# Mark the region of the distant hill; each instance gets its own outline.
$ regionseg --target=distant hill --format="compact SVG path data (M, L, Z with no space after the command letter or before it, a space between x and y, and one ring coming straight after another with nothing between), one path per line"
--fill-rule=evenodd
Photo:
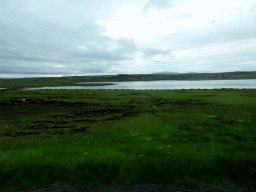
M188 73L168 72L171 73L178 73L176 74L125 74L109 75L87 76L77 76L55 77L44 77L32 78L10 79L0 79L0 88L8 88L13 90L25 87L38 87L49 86L47 87L56 86L63 86L67 85L73 86L71 85L78 86L74 83L85 82L111 82L134 81L147 81L170 80L183 80L187 81L194 80L198 81L207 80L227 80L250 79L256 79L256 71L237 71L233 72L209 73L198 73L192 72Z
M173 72L163 71L165 72L160 72L150 73L153 74L179 74L179 72Z
M182 74L178 72L173 72L163 71L165 72L161 72L151 73L152 74ZM187 72L190 73L198 73L196 72Z

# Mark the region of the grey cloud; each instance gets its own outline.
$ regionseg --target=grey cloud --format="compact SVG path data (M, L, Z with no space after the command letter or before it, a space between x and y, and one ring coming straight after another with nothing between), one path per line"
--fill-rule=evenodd
M36 65L36 62L32 62L28 61L26 63L20 62L13 61L15 62L7 63L1 63L1 67L0 72L2 74L6 73L23 74L36 74L36 73L40 74L44 74L46 72L45 69L46 66L44 65Z
M67 75L76 74L78 75L82 73L102 73L107 71L108 67L101 64L92 62L90 65L82 63L69 63L68 65L64 65L61 67L55 67L54 63L48 64L50 63L41 63L39 66L38 63L33 61L28 61L24 62L20 61L22 62L1 63L0 74L37 74L41 75L39 74L46 75L44 74L58 75L62 74Z
M208 44L219 43L222 45L226 42L240 42L243 40L252 40L256 39L256 20L255 2L249 15L245 14L235 17L230 21L220 24L216 24L216 21L210 21L207 26L168 35L152 43L148 43L145 45L137 44L144 47L137 47L136 42L132 39L125 38L115 39L103 35L105 31L105 27L94 23L101 21L111 16L115 9L127 5L136 5L144 6L143 12L146 13L153 9L161 10L173 7L179 0L148 0L145 5L145 0L131 0L127 1L119 0L98 0L92 1L76 0L74 3L67 0L47 0L43 1L37 0L23 0L21 1L11 0L9 1L2 1L0 7L1 16L0 23L0 75L3 76L7 74L39 74L57 74L75 75L84 74L106 74L106 72L119 73L140 72L155 69L159 70L159 66L163 65L163 72L170 66L174 71L190 71L188 70L196 71L195 66L200 72L204 69L213 69L217 71L230 68L238 68L239 64L241 69L245 66L249 67L255 65L253 62L256 61L253 40L251 45L235 44L238 51L232 54L228 54L224 53L219 55L205 57L201 54L196 58L191 59L181 58L176 60L168 59L156 61L156 58L151 60L153 64L146 67L128 68L134 64L135 53L141 53L143 58L148 58L149 60L155 56L172 56L172 51L177 51L195 48L201 49ZM189 18L190 15L181 13L180 15L171 15L170 17L178 19ZM173 67L180 65L180 69L178 70ZM171 48L167 50L162 48L166 46ZM183 64L187 66L186 70ZM232 50L236 50L235 46Z
M102 6L103 0L89 4L80 0L70 4L68 0L58 1L50 1L38 2L26 0L22 3L18 2L13 7L13 2L9 1L4 3L5 9L3 17L0 21L0 73L17 73L32 74L43 73L41 74L78 73L84 70L89 73L109 71L111 67L118 67L104 64L108 63L125 61L133 59L133 54L136 50L136 46L135 41L131 39L121 38L117 40L103 35L105 29L103 25L94 24L100 17L104 18L108 13L104 11L108 8L114 9L112 0L104 1L104 6ZM62 65L62 67L54 67L58 65Z
M121 38L119 40L115 40L108 38L99 38L99 40L97 41L88 41L84 43L84 45L85 49L82 49L78 51L76 50L71 53L72 56L75 56L75 60L81 62L92 61L96 60L101 61L116 61L129 60L133 59L133 54L136 50L136 46L135 41L131 39Z
M225 27L226 24L219 25L215 27L216 26L206 27L202 28L191 31L186 31L182 33L174 34L167 36L161 40L158 41L158 43L174 45L177 50L182 49L187 49L194 48L210 44L230 42L235 42L245 40L256 39L256 22L242 25L236 25L228 27Z
M174 6L169 2L171 1L165 0L156 0L158 1L154 0L150 0L149 2L152 6L157 8L160 9L165 9L166 8Z
M166 49L152 48L146 48L142 49L142 57L145 58L151 58L157 55L164 56L166 56L171 55L171 51L170 49L164 50Z
M207 69L207 71L220 71L218 72L225 71L237 71L242 70L240 71L252 70L256 70L255 64L247 65L244 64L244 63L256 60L256 56L253 52L247 53L249 52L244 52L228 53L219 55L209 56L203 56L199 58L191 58L186 61L187 65L186 67L190 68L190 70L201 71L202 73L203 69ZM202 61L199 64L198 61ZM251 69L248 68L251 67Z
M30 69L32 67L28 63L34 61L33 66L43 66L41 70L43 71L47 68L48 70L44 73L55 73L56 68L54 68L47 66L46 68L46 63L52 63L66 65L74 65L71 63L83 63L83 67L94 65L95 68L102 62L121 61L133 59L133 54L136 50L136 46L135 41L131 39L121 38L118 40L112 39L103 35L104 30L103 26L92 24L88 24L81 27L77 30L68 29L54 23L47 23L37 20L31 20L33 28L26 26L10 25L6 26L4 22L0 22L0 48L0 64L2 65L8 61L12 60L11 70L14 74L17 71L26 73L26 70L22 70L15 64L15 60L24 63L24 68ZM85 49L78 48L83 45ZM1 69L1 73L5 73L5 71ZM98 70L92 69L92 71L100 71ZM97 61L97 63L93 63L93 61ZM60 68L57 70L65 70Z
M136 45L135 40L133 39L124 38L120 38L117 43L120 47L117 49L116 53L119 54L125 55L126 57L131 59L134 57L132 57L137 48ZM129 56L130 54L132 56ZM128 53L129 55L127 55Z
M217 23L217 20L213 20L208 22L209 24L213 24Z
M173 0L149 0L147 4L144 7L142 11L143 14L147 14L150 10L155 8L160 10L162 9L166 9L172 7L174 7Z

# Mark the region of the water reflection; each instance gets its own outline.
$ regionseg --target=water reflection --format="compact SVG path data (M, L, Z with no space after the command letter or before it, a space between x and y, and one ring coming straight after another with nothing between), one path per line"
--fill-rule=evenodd
M193 81L171 80L148 81L137 81L115 82L103 82L106 83L112 83L115 85L93 86L69 86L49 87L27 88L21 89L24 90L47 89L123 89L146 90L161 90L188 89L219 89L223 88L246 89L255 89L256 87L256 79L247 79L243 80L215 80ZM101 83L99 82L83 82L79 83L76 83L80 85L84 84Z

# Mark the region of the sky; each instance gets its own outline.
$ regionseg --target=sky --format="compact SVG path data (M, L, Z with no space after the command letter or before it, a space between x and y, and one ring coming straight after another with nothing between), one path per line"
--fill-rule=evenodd
M113 75L120 74L148 74L166 71L184 73L192 72L203 73L213 73L243 71L256 71L256 0L74 0L0 0L0 78L50 77L73 76Z

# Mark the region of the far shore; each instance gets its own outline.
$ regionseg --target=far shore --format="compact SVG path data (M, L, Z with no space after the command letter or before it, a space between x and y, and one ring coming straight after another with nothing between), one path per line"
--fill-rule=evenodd
M79 85L80 84L73 83L69 86L100 86L113 85L117 85L113 83L87 83ZM33 88L32 86L30 87L24 87L8 88L0 88L0 90L17 90L27 88ZM38 87L47 87L47 85L42 85L44 86L35 86ZM50 86L53 87L61 87L59 86Z

